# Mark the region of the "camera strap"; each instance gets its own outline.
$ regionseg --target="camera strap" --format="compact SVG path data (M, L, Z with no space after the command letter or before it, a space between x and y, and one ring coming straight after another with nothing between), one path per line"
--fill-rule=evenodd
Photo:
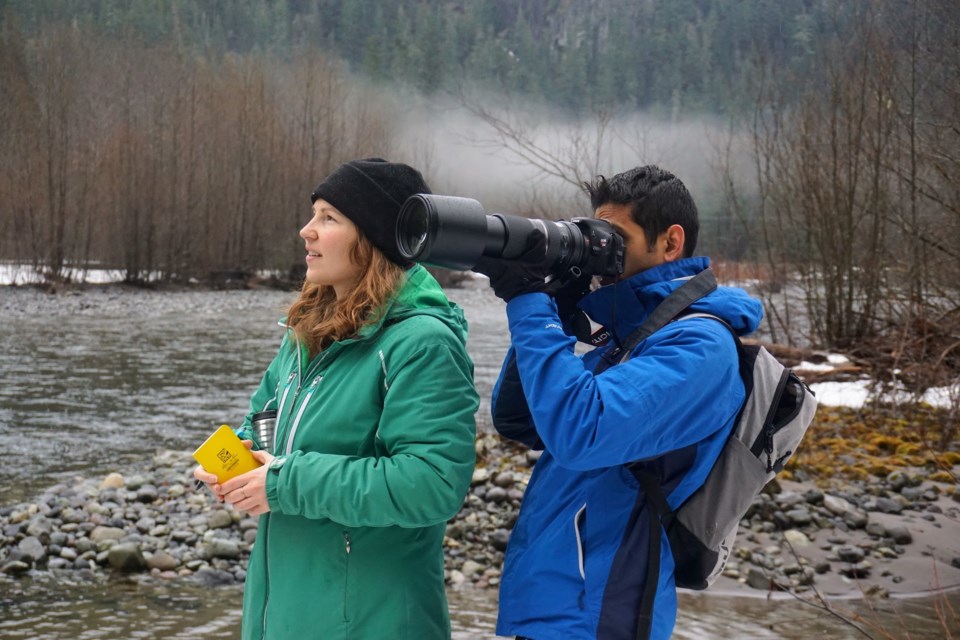
M602 327L590 335L590 336L586 342L594 347L602 347L609 343L609 342L612 337L612 331L604 327Z

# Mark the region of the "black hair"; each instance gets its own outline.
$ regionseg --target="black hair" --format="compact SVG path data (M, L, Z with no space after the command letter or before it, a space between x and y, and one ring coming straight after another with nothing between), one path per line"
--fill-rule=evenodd
M655 165L640 166L615 175L608 180L600 174L594 182L586 182L582 185L590 197L593 210L607 203L632 205L631 218L644 230L650 250L654 246L656 239L673 224L679 224L685 231L683 258L692 256L697 244L699 229L698 211L692 196L679 178Z

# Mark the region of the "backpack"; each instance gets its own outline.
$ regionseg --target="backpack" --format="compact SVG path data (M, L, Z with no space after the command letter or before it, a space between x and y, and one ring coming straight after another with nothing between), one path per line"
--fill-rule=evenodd
M626 362L639 343L667 324L697 317L712 319L721 323L729 330L736 343L739 360L739 372L745 387L745 399L729 437L701 487L675 510L671 510L661 489L660 479L650 473L641 461L626 466L637 479L652 508L648 509L651 531L646 586L641 605L638 639L648 637L659 573L660 527L666 532L675 562L675 582L678 587L700 590L707 588L721 573L731 553L740 520L765 485L778 473L796 450L816 411L817 401L812 391L789 369L785 367L762 346L743 344L732 327L722 319L709 314L684 312L692 303L716 289L717 285L711 269L706 269L670 294L628 338L622 346L605 355L595 374L615 364Z
M795 452L815 414L817 402L813 393L797 376L760 345L744 345L730 325L716 316L695 313L683 316L677 320L695 317L713 318L727 327L737 344L740 374L745 386L746 397L729 436L716 462L701 487L674 511L670 510L658 484L643 487L658 511L670 541L675 561L675 583L680 587L698 590L706 589L721 573L730 555L740 521L755 497L776 474L783 470L785 463ZM650 482L643 478L641 485Z

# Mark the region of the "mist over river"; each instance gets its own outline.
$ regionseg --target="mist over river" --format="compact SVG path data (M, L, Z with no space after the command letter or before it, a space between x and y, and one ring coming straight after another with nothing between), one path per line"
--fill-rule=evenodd
M192 450L217 424L237 424L246 412L248 398L278 346L283 331L277 324L293 294L269 290L237 291L149 291L113 285L51 294L27 287L0 287L0 428L6 463L0 466L0 509L28 502L49 487L116 472L133 475L159 449ZM0 575L0 638L238 638L241 587L203 588L188 580L160 580L143 575L132 578L74 572L35 571L17 578ZM865 636L836 618L790 599L682 594L676 638L860 638ZM479 282L468 282L466 287L448 292L464 309L470 325L468 348L476 366L476 382L482 399L477 428L490 431L489 396L509 340L502 304ZM853 600L840 604L898 637L942 638L933 600L927 598L873 602L874 612L865 601ZM497 593L495 589L448 589L455 639L493 639Z

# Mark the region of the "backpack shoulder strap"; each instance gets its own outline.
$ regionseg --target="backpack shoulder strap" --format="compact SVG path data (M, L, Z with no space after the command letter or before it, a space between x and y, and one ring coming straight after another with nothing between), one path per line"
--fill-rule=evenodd
M711 269L707 268L694 276L675 290L662 301L638 328L631 333L620 347L611 351L608 356L602 358L594 373L597 374L615 364L621 363L627 360L636 346L645 339L674 319L692 304L716 289L717 285L715 277Z
M636 640L649 640L652 629L653 612L660 574L661 532L664 528L660 518L670 517L670 510L660 487L660 481L655 475L635 468L631 469L647 498L648 530L647 571L637 619Z
M712 319L719 322L728 329L735 341L739 350L743 346L740 337L732 326L724 319L718 316L709 313L701 312L693 312L688 314L684 314L676 318L676 320L683 320L693 318L705 318Z
M652 630L653 608L659 580L662 518L670 518L670 509L660 486L660 479L634 465L628 465L639 482L648 502L648 526L647 573L637 619L636 640L648 639ZM716 289L717 285L713 272L708 267L676 289L659 304L641 326L631 333L621 347L612 351L609 357L602 358L594 371L595 375L616 364L626 361L639 343L673 320L692 304Z
M707 268L676 289L659 304L641 326L629 335L623 346L623 351L628 355L642 341L669 323L692 304L715 290L717 286L715 277L711 269Z
M718 316L712 314L701 312L694 312L687 314L683 314L675 320L683 320L691 318L705 318L712 319L722 324L730 333L734 340L739 358L740 364L740 372L742 380L745 373L743 369L745 356L744 346L736 330L724 319Z

